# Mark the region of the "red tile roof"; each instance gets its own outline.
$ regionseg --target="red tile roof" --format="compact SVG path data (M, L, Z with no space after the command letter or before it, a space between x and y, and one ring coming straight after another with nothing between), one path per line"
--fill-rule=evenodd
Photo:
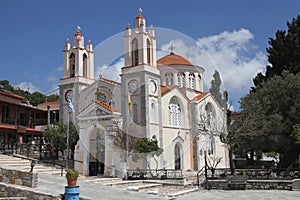
M109 79L103 78L100 79L102 80L116 85L120 85L120 83Z
M8 93L6 92L0 91L0 94L10 97L17 99L23 100L25 98L23 97L12 93Z
M177 55L173 53L171 53L168 55L163 57L158 60L157 59L157 64L160 65L182 65L193 66L193 64L185 58L181 56Z
M177 86L175 85L170 85L166 86L161 86L161 94L163 95L170 91Z
M55 101L51 102L45 102L38 104L38 106L51 105L58 105L59 103L59 101Z
M46 130L41 130L30 128L26 128L26 133L29 132L40 133L44 133L45 131Z
M109 105L99 100L97 100L96 103L101 106L107 110L112 112L116 112L116 110Z
M197 101L203 98L208 94L210 94L208 92L204 92L202 93L201 93L192 99L193 101Z
M8 125L0 124L0 129L6 129L15 130L18 129L14 126Z

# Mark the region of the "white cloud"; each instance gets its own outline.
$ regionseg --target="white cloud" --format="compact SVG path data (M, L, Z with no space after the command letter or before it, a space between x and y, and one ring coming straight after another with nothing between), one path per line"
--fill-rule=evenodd
M112 80L119 82L121 81L121 76L120 78L121 71L121 67L125 66L124 65L124 58L120 58L113 64L109 66L105 65L101 66L96 68L95 77L97 79L98 79L100 74L104 77L109 79Z
M40 92L40 90L35 86L31 83L29 82L22 82L17 85L16 86L20 88L22 90L27 91L31 93L36 92L36 91Z

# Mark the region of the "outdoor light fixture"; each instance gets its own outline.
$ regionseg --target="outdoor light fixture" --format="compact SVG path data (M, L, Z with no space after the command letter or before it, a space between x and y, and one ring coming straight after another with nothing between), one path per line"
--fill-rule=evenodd
M36 163L36 161L35 160L31 160L30 167L31 165L31 169L30 172L33 172L33 169Z

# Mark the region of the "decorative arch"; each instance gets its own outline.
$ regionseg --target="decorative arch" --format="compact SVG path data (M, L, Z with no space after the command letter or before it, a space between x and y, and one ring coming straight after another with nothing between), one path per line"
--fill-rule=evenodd
M138 122L137 117L138 113L137 115L137 104L135 103L133 103L132 110L132 122L137 123Z
M83 77L87 78L87 59L88 61L87 57L88 58L86 54L83 54Z
M69 62L70 70L69 68L70 72L70 77L74 77L75 75L75 54L73 53L71 53L69 57Z
M147 40L147 62L150 66L151 64L151 59L152 61L151 57L152 59L151 50L151 44L149 38Z
M174 147L174 168L177 169L182 169L183 163L183 155L182 146L181 144L177 142Z
M176 96L175 96L170 99L168 108L169 116L169 125L171 126L178 127L182 127L183 125L183 112L182 107L179 102Z
M182 72L180 72L177 74L178 84L177 83L178 87L182 88L185 87L185 74Z
M139 54L138 45L138 41L135 37L132 41L132 66L137 66L139 63Z
M165 75L166 85L170 85L174 84L174 82L173 73L169 72L168 71Z
M156 115L157 115L156 108L156 102L154 101L151 102L151 108L150 106L151 112L150 119L152 123L156 123L157 122Z
M216 113L214 107L211 103L207 103L205 106L205 112L206 126L208 130L212 130L210 129L215 125L216 117Z
M190 73L188 79L188 85L189 83L188 87L192 89L195 89L195 74L194 73Z

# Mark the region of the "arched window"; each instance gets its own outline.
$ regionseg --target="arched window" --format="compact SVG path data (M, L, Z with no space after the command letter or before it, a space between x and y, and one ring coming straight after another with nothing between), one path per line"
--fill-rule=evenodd
M137 105L135 102L132 107L132 121L135 123L137 123Z
M72 52L69 58L70 72L70 77L74 77L75 75L75 54L73 53Z
M182 122L182 111L180 106L178 102L176 97L172 97L169 103L169 125L171 126L178 127L182 127L183 123Z
M191 74L190 72L188 82L189 86L188 87L192 89L195 89L195 76L192 72Z
M201 75L198 75L198 87L199 91L202 87L201 88L202 83L201 85L201 79L202 79Z
M174 84L174 82L173 73L169 72L165 74L166 85L170 85Z
M178 79L178 87L182 87L180 88L185 87L185 74L183 72L179 72L177 75Z
M85 54L83 54L83 77L85 77L86 79L87 75L87 55Z
M156 123L156 105L155 101L152 101L151 104L151 119L150 119L152 123Z
M135 39L137 38L133 39L132 44L132 64L133 66L137 66L139 63L138 43L137 39Z
M150 66L151 64L151 45L149 39L147 39L147 62Z
M182 167L182 156L180 144L176 143L175 146L174 152L175 156L174 154L175 160L175 169L181 169Z
M206 126L208 130L212 130L211 129L214 125L215 112L213 107L211 103L207 103L209 104L206 104L205 108L205 112Z

